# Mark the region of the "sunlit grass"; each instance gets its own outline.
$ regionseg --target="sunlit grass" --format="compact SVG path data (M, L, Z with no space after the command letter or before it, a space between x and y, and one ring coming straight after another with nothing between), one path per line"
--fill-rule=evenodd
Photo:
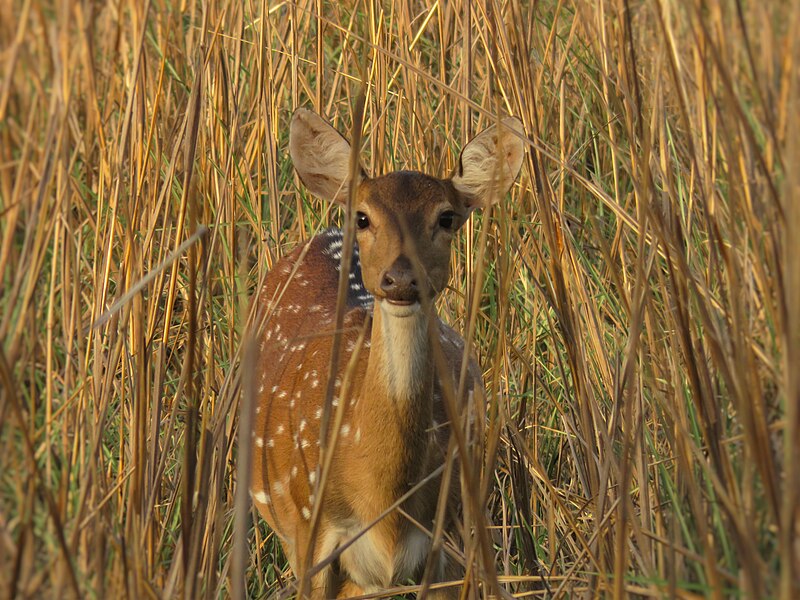
M249 298L277 258L341 216L298 186L286 150L289 117L296 106L312 107L348 134L355 98L368 81L364 162L371 173L414 167L444 177L467 139L505 113L521 117L530 143L522 175L505 203L467 223L455 244L451 289L440 302L441 314L461 332L468 327L471 302L479 303L471 341L483 365L497 452L482 458L489 482L497 574L510 594L786 598L800 594L797 458L800 386L800 235L800 141L800 8L790 3L655 2L353 3L88 4L29 0L0 8L0 443L0 590L18 597L228 597L241 574L250 597L267 597L290 588L292 576L274 535L252 513L245 574L234 564L238 413ZM485 573L470 569L471 590L485 595ZM479 273L483 279L481 295L470 298Z

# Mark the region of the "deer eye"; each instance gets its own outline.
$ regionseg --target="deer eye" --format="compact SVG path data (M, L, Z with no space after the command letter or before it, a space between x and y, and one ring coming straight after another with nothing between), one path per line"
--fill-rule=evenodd
M456 215L453 211L447 210L440 214L439 218L438 223L441 228L450 230L454 227Z
M366 214L360 211L356 213L356 225L359 230L363 230L367 229L370 225L370 221Z

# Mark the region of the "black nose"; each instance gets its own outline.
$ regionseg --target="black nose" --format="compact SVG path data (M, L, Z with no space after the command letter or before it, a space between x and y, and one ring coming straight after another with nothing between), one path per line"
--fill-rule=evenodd
M400 256L394 262L389 269L384 272L381 281L381 289L387 299L391 301L404 302L415 302L419 301L419 294L415 275L412 263L406 256Z

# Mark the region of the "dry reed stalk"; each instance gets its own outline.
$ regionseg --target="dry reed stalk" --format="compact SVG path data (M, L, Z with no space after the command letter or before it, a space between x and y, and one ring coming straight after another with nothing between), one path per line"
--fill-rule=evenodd
M566 596L792 597L800 593L798 548L800 480L791 467L800 460L798 279L797 190L800 8L795 3L549 2L324 3L319 1L171 5L161 0L104 5L28 0L0 4L0 365L0 590L16 597L62 596L267 597L293 590L292 576L271 531L249 520L238 440L244 337L256 318L247 300L277 258L339 215L298 189L286 153L287 122L293 108L308 105L349 131L362 79L366 81L363 159L373 173L412 167L445 175L464 140L505 112L522 118L529 142L527 167L510 200L466 225L454 252L452 287L439 308L481 355L487 388L486 429L474 441L466 471L477 492L466 513L466 577L475 593ZM485 512L492 518L491 538L483 528Z

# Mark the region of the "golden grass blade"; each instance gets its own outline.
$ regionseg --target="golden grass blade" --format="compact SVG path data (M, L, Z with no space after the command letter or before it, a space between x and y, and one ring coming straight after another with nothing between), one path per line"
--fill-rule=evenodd
M466 139L507 112L523 120L528 151L523 177L492 214L471 219L456 242L451 287L437 308L469 341L485 368L486 400L473 405L487 417L457 441L467 483L476 488L463 520L475 533L464 547L468 593L560 597L798 597L798 384L797 192L800 6L796 3L550 2L327 3L314 0L275 3L91 4L27 0L2 6L0 42L0 338L6 363L0 395L0 588L22 597L54 596L274 597L291 593L293 576L272 532L248 516L247 453L236 437L248 428L246 327L258 318L248 302L276 258L342 215L299 189L285 151L289 118L296 106L314 106L344 131L359 120L352 107L364 87L362 161L377 173L403 167L447 175Z

